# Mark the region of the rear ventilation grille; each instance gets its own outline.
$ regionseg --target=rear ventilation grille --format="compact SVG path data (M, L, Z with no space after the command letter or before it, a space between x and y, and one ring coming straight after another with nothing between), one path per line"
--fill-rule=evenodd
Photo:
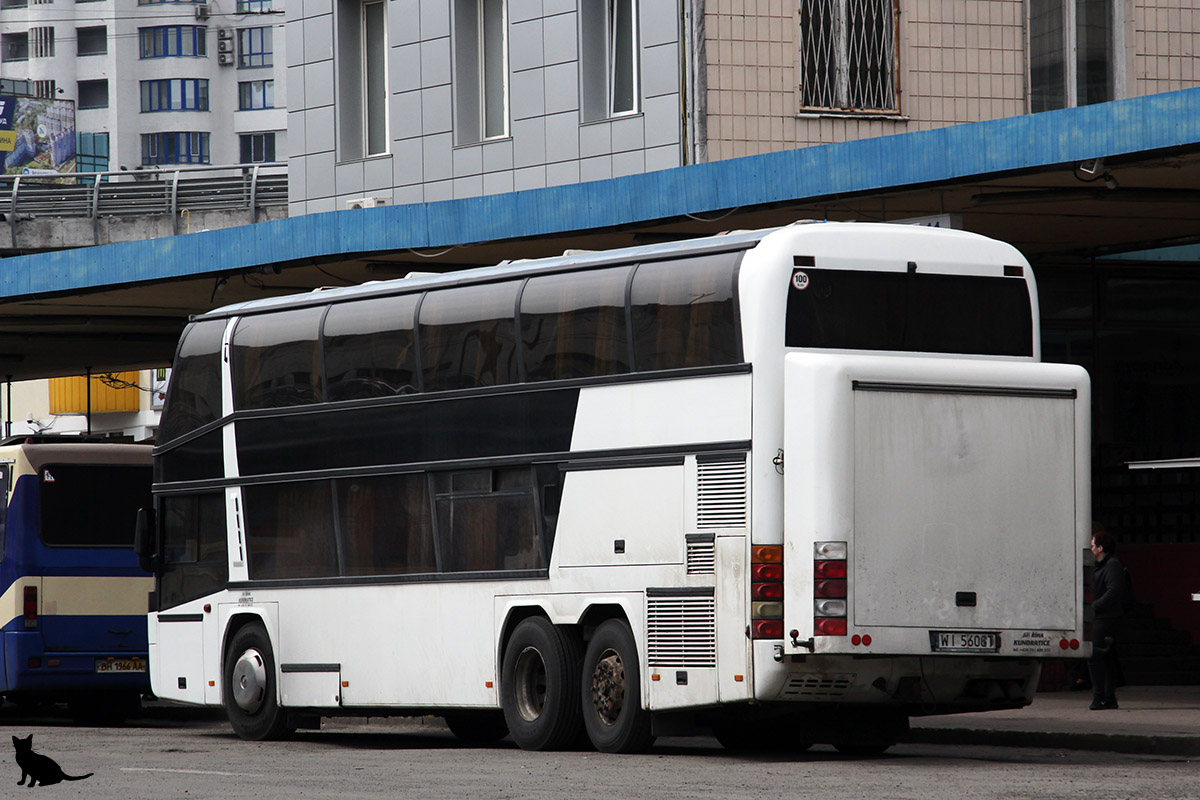
M829 675L808 675L791 677L781 692L781 696L794 698L811 697L831 697L845 695L849 689L855 678L855 674L833 674Z
M711 668L716 666L715 601L713 596L698 597L678 597L648 598L648 666L655 667Z
M689 534L686 538L686 572L690 575L710 575L715 574L715 536L711 534Z
M747 476L746 459L744 454L697 457L697 529L742 528L747 527Z

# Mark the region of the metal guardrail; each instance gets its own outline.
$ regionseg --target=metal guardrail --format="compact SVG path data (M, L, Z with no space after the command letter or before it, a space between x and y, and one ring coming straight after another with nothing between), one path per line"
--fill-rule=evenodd
M98 220L105 216L135 216L171 214L175 232L179 234L183 213L216 210L247 209L250 223L257 222L259 208L286 205L288 198L287 167L283 162L258 164L182 167L174 169L149 168L130 171L51 174L0 175L0 212L9 223L14 243L16 239L16 224L19 219L46 218L90 218L99 244Z

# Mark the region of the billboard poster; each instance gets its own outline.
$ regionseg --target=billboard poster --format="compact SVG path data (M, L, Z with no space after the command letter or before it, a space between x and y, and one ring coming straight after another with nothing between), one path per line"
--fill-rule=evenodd
M76 169L74 101L6 95L0 97L0 152L4 174L46 174L73 173Z

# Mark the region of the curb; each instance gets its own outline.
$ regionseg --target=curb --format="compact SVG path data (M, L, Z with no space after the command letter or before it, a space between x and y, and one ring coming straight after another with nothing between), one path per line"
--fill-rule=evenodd
M1011 747L1026 747L1113 752L1129 754L1182 756L1200 756L1200 737L1192 736L1134 735L1061 732L934 728L913 727L900 741L904 743L988 745Z

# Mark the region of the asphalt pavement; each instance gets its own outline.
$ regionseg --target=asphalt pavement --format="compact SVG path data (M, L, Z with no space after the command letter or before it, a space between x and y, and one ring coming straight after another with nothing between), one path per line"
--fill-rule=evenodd
M1117 691L1118 709L1090 711L1091 691L1038 692L1031 705L1022 709L927 717L912 717L910 734L903 741L926 743L978 744L1108 751L1126 753L1183 756L1200 756L1200 686L1124 686Z

